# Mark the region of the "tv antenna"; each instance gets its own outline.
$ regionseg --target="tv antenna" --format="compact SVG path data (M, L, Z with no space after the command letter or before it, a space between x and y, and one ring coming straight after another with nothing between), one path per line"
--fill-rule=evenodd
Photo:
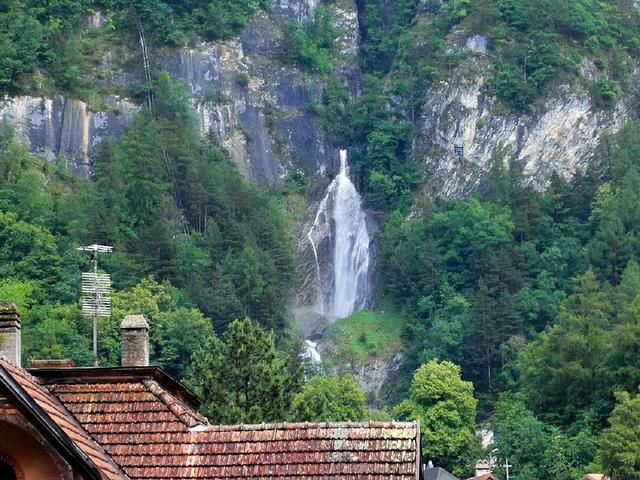
M98 317L109 317L111 314L111 298L109 297L111 286L110 274L98 273L98 253L111 253L114 247L102 245L94 244L87 246L83 246L76 248L79 250L89 252L93 268L93 272L82 272L82 315L93 318L93 367L99 366L98 358L97 345Z

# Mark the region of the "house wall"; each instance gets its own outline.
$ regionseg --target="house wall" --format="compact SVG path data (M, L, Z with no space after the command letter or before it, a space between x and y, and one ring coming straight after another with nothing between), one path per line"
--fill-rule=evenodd
M40 435L31 428L26 421L18 412L0 408L0 458L10 458L17 464L23 476L23 480L72 480L72 471L68 464L52 451L48 447ZM17 478L20 479L20 471Z

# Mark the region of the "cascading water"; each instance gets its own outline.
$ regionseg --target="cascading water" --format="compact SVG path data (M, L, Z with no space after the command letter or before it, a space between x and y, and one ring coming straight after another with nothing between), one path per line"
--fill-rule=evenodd
M315 263L316 312L331 322L339 318L343 318L365 307L370 293L369 269L370 265L370 238L360 196L350 179L346 150L340 150L340 170L327 189L324 197L319 204L312 226L307 234ZM315 342L306 342L307 357L314 360L319 358ZM320 243L331 241L331 250L323 250L324 256L318 251Z
M349 172L345 150L340 150L340 172L336 179L333 216L335 237L334 258L334 282L333 315L337 318L343 318L364 307L369 291L369 248L370 240L367 228L365 215L360 197L349 177Z

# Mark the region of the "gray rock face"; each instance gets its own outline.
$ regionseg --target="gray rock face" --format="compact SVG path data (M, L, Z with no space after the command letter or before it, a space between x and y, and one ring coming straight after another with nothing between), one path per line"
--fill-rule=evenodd
M310 107L313 100L319 100L322 88L321 80L282 63L279 59L283 21L308 21L319 0L279 0L273 4L272 14L257 13L238 40L200 44L192 48L176 50L155 48L147 43L152 72L168 71L174 79L182 81L197 112L200 129L204 137L214 139L228 149L233 161L256 183L278 183L292 168L302 168L311 176L326 165L335 146L326 139ZM19 97L4 101L0 106L0 122L12 122L15 126L20 140L30 145L32 151L50 160L61 155L65 157L73 171L84 175L97 152L99 144L106 135L120 135L138 107L128 101L116 98L107 99L110 112L91 112L83 102L74 99ZM338 41L342 54L337 66L348 80L352 91L359 92L359 72L352 57L357 53L358 28L355 8L332 5L334 17L345 33ZM121 86L143 79L142 62L137 52L125 52L130 58L128 71L121 71L114 59L123 52L105 56L104 65L110 73L110 82ZM105 20L103 15L97 13L88 19L88 25L99 26Z
M369 395L369 404L373 407L379 407L383 406L388 395L394 388L393 382L399 377L404 356L401 352L396 352L383 357L372 359L365 362L353 364L346 364L333 369L330 373L334 375L340 375L346 373L353 375L356 380L363 389Z
M618 131L629 117L629 109L624 102L607 111L594 109L588 93L579 85L562 86L537 105L532 113L520 114L506 111L497 101L484 93L486 60L480 55L469 60L446 81L434 86L425 100L425 109L415 143L414 154L424 165L429 175L429 192L450 197L463 197L480 181L489 169L493 155L501 151L510 153L534 187L544 188L554 172L567 179L586 166L603 134ZM479 42L469 40L476 49Z
M83 101L63 97L43 98L25 96L0 100L0 124L9 124L13 127L17 140L29 145L32 152L52 161L61 155L66 159L71 170L80 175L85 175L102 139L112 135L120 135L139 107L128 101L113 96L106 99L111 108L110 112L91 112Z

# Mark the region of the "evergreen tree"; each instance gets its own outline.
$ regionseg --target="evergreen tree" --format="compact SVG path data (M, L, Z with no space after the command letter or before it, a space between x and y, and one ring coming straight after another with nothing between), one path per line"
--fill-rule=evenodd
M609 419L609 428L603 433L600 454L600 459L605 471L612 480L640 480L640 395L632 396L626 392L620 392L616 395L617 403Z
M545 417L568 424L586 411L592 409L601 416L606 410L606 383L607 370L603 360L612 347L610 333L612 309L611 300L601 287L592 271L578 277L576 284L576 292L565 300L560 309L557 323L544 331L538 340L529 344L520 357L523 389L538 412Z
M221 338L211 337L205 341L203 346L194 352L188 380L203 400L203 410L212 422L226 424L251 423L282 421L287 417L294 394L298 391L301 379L300 370L290 357L276 349L274 335L267 332L251 320L245 319L232 322Z

